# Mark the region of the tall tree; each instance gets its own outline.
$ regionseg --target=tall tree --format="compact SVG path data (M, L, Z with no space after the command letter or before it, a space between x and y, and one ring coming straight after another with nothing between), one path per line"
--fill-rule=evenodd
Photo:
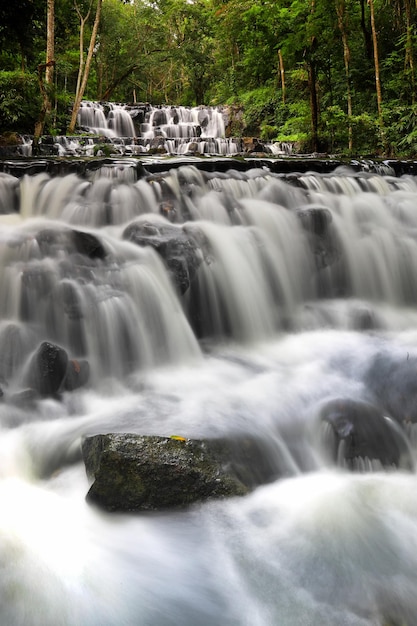
M352 101L352 96L350 80L350 49L348 39L346 24L346 13L345 0L336 0L336 9L338 25L341 35L343 47L343 53L346 81L347 108L348 122L348 148L350 152L353 150L353 140L352 117L353 112Z
M47 34L46 57L46 64L45 81L47 85L52 86L54 78L55 54L55 0L47 0ZM51 103L49 101L49 108Z
M380 71L378 44L378 37L376 28L374 0L368 0L370 10L372 38L373 46L374 64L375 80L378 114L378 118L381 136L383 136L383 128L384 124L383 120L382 99L382 95Z
M92 0L90 2L87 10L84 16L82 13L82 10L78 2L74 0L74 6L80 22L79 29L79 67L77 77L76 92L74 93L78 94L80 90L83 76L84 66L84 36L85 26L89 18L91 11L92 4Z
M279 72L281 83L282 98L282 102L285 106L286 100L286 91L285 74L285 70L283 57L281 48L278 49Z
M68 129L68 134L74 134L78 113L87 84L97 36L100 20L102 4L102 0L97 0L95 17L90 39L89 47L85 64L82 63L81 59L83 52L81 35L82 36L84 32L84 23L80 17L80 78L77 82L77 87L73 106L72 110L70 123Z
M46 49L46 63L38 65L38 70L39 84L42 97L42 105L37 122L36 121L34 132L33 149L36 154L39 139L43 132L46 118L51 112L52 107L51 98L51 93L53 84L55 61L54 57L55 43L55 0L47 0L47 26ZM43 79L43 72L45 71L45 85Z

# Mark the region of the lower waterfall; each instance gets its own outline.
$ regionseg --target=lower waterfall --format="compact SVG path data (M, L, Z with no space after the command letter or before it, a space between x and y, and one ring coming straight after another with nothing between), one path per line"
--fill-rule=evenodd
M240 171L205 172L190 164L139 177L129 163L94 170L86 175L0 174L0 496L0 623L9 626L379 626L417 623L417 479L415 471L417 437L417 177L339 169L329 174L306 173L283 177L264 167ZM89 485L79 447L84 436L112 432L197 438L256 439L274 474L245 497L208 501L185 510L140 514L105 513L85 502ZM47 394L33 388L34 356L44 342L64 349L70 363L89 365L88 381Z

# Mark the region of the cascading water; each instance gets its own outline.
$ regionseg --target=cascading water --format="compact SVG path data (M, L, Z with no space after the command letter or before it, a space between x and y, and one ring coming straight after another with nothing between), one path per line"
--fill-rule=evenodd
M40 147L44 154L64 156L73 155L91 156L104 154L139 155L154 154L187 155L193 154L202 155L233 156L243 151L243 141L237 137L226 137L225 122L226 114L223 108L206 106L192 107L162 105L157 107L147 104L128 105L82 101L77 119L81 137L73 136L63 136L40 138ZM291 154L292 145L288 143L268 142L262 144L261 150L273 155ZM24 151L26 156L31 156L31 145L26 145Z
M417 543L417 480L413 465L416 453L417 345L417 178L340 170L328 175L310 173L286 178L265 168L203 172L192 164L138 177L134 164L125 160L85 175L0 175L0 375L3 398L0 407L0 491L3 509L0 518L0 623L9 626L339 626L416 624ZM256 438L277 477L242 498L206 502L186 510L142 515L104 514L84 501L89 486L80 452L80 441L89 434L119 432L244 440ZM45 341L64 348L71 360L89 363L90 378L83 387L41 395L29 391L34 352Z

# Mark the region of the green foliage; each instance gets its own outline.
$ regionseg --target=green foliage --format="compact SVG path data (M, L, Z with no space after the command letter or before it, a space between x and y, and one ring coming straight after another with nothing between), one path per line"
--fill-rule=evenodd
M248 92L240 94L240 103L244 109L244 120L246 128L247 135L258 134L261 125L274 125L275 121L276 110L279 106L279 92L272 86L265 86Z
M414 157L417 153L417 104L409 106L403 106L399 105L392 107L385 118L387 139L391 147L393 155Z
M65 135L70 119L70 115L72 100L72 95L65 91L56 91L54 98L54 111L47 123L45 128L45 132L55 135Z
M311 131L311 126L310 113L308 105L304 100L299 102L288 105L288 109L287 118L282 125L276 138L277 141L288 142L294 142L298 144L302 147L308 149L309 142Z
M263 123L260 128L260 138L265 141L273 141L277 135L278 133L278 127Z
M41 101L38 84L36 76L19 72L0 72L0 133L7 131L16 131L22 133L32 133L39 111L41 105Z
M351 120L353 132L355 151L359 154L375 154L379 145L379 127L376 114L372 115L365 112L361 114L352 116Z
M327 107L322 113L321 120L321 141L331 153L338 149L342 149L348 142L348 121L347 114L337 105Z

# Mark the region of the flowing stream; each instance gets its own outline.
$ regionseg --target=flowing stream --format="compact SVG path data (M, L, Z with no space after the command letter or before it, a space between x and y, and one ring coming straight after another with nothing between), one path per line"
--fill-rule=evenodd
M417 623L417 477L413 469L417 441L417 178L338 170L326 176L312 173L285 179L265 168L204 172L191 164L143 177L126 160L87 174L0 176L0 374L3 397L0 407L0 625L9 626L374 626ZM256 438L276 472L273 479L256 487L247 497L201 503L186 510L149 514L107 514L84 501L89 485L79 450L83 436L109 432L127 432L196 438ZM409 455L409 466L383 467L373 458L356 458L352 472L341 459L331 459L322 440L321 414L326 404L338 400L371 404L396 423ZM90 382L76 390L41 398L26 393L28 369L33 351L44 340L63 346L71 358L89 361ZM189 285L180 290L172 271L152 246L138 246L124 235L132 223L158 230L168 227L196 241L198 262ZM94 253L87 254L79 247L85 232L94 243Z

